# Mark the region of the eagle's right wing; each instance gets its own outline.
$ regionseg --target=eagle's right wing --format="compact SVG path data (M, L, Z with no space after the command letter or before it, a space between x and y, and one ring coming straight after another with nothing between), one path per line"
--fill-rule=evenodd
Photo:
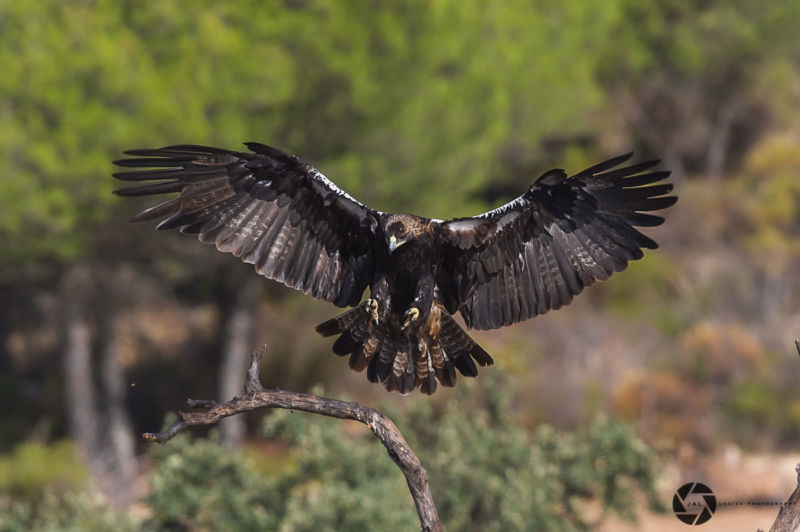
M244 153L202 146L180 145L156 149L131 150L125 153L135 157L114 161L117 165L136 168L152 168L115 173L114 177L127 181L150 181L114 191L117 195L134 196L179 192L177 196L138 214L130 221L135 222L164 218L157 229L180 228L182 233L197 234L202 242L215 244L219 250L231 253L254 265L259 274L340 306L356 305L371 279L374 262L372 249L377 225L376 213L341 190L310 165L277 149L255 143L246 144L255 153Z

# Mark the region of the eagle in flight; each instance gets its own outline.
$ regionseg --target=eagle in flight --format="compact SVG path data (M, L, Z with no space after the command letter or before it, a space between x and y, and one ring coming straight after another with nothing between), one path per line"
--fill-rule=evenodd
M114 164L133 169L113 176L136 184L114 191L120 196L137 196L178 192L177 196L137 214L131 222L161 219L156 229L178 229L254 265L257 273L349 310L315 328L323 336L339 335L331 348L336 355L349 355L349 366L358 372L366 369L368 379L405 394L416 388L429 395L440 385L455 386L457 369L464 376L477 377L477 365L492 365L493 359L461 327L452 315L460 312L468 328L492 329L522 321L569 303L583 288L626 268L628 261L642 258L642 248L656 249L657 244L634 228L661 225L663 218L646 212L663 209L677 202L670 183L661 183L670 172L653 170L656 160L620 167L632 154L609 159L570 177L561 169L546 171L523 195L496 209L474 217L441 220L377 211L357 201L308 163L275 148L248 142L249 153L192 145L132 150ZM361 301L367 287L370 297Z

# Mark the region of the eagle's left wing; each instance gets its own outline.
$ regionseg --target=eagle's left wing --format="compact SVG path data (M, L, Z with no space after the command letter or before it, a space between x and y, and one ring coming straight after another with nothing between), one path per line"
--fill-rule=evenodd
M449 312L461 311L467 325L479 329L491 329L521 321L566 304L586 286L626 268L628 261L643 257L642 248L656 249L657 244L633 226L659 226L664 218L641 212L663 209L675 203L677 197L664 195L673 189L670 183L654 184L670 175L668 171L649 171L659 161L651 161L616 169L633 154L627 154L601 163L568 178L563 170L551 170L538 179L525 194L501 207L476 217L450 220L438 225L438 238L444 257L437 279L442 299Z
M372 277L375 230L377 226L377 213L345 193L309 164L277 149L257 143L246 143L253 153L239 152L204 146L182 145L127 151L133 157L114 162L132 170L113 174L116 178L137 183L114 192L128 197L175 192L179 195L136 215L131 221L163 219L157 229L179 228L183 233L197 234L200 239L255 265L258 273L341 307L357 304Z

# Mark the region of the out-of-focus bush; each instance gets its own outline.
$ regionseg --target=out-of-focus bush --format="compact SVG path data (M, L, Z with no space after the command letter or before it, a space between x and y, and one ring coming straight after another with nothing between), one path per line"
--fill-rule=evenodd
M454 402L438 415L428 401L415 401L405 414L386 407L426 467L442 521L448 530L497 530L518 529L561 530L584 529L611 512L632 518L632 502L639 493L655 505L653 455L628 425L600 418L584 431L560 434L546 424L531 431L512 423L509 395L494 384L484 388L483 401L475 401L474 396L480 393L476 383L464 383ZM331 527L338 530L385 529L407 529L416 527L416 516L402 476L373 436L364 430L355 435L340 422L280 410L269 417L266 428L269 435L289 439L294 463L277 483L284 513L279 520L292 530L316 530ZM591 500L601 502L602 515L586 511L584 503Z
M681 349L675 358L677 369L681 377L699 383L721 387L738 381L750 375L763 365L765 357L764 348L756 337L740 324L734 323L716 323L708 321L701 321L683 335Z
M111 509L105 498L98 494L86 492L70 492L60 497L53 492L48 492L38 504L19 502L12 503L9 508L0 511L0 532L38 531L45 532L106 532L111 530L119 532L135 531L139 529L135 520L128 516L118 514Z
M155 454L157 461L150 478L151 491L143 500L149 507L152 513L145 527L160 530L270 530L276 527L276 508L282 504L274 486L268 479L256 473L250 460L242 453L230 452L216 438L191 440L188 436L180 436L166 446L158 448Z
M800 257L800 245L796 237L800 224L799 206L800 200L800 182L797 178L800 167L800 152L797 148L797 135L783 134L766 137L760 142L748 158L742 177L734 182L738 198L743 198L741 206L746 222L746 243L755 256L760 258L770 272L780 272L789 262Z
M39 499L48 488L58 493L83 487L88 473L84 464L79 458L72 442L65 440L48 445L37 442L25 442L17 445L11 453L0 457L0 493L6 493L14 498L32 501Z
M643 434L648 440L668 449L676 448L681 442L689 442L694 446L701 449L713 448L715 432L710 418L712 402L712 396L708 389L697 386L694 382L671 371L662 371L657 373L631 372L614 391L612 402L614 411L625 419L638 422L642 428Z

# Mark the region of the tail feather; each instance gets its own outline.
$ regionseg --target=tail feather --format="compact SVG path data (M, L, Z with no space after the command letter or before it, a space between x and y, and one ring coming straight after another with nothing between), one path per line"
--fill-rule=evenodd
M385 337L378 354L372 357L368 367L368 379L372 382L378 382L385 383L391 372L393 365L394 358L398 354L398 350L394 340L391 336Z
M399 390L401 394L407 394L414 390L417 385L417 377L413 367L413 365L409 365L409 370L407 370L403 379L402 386Z
M475 342L442 307L437 307L418 343L409 339L383 322L375 324L364 303L317 326L316 330L325 337L339 335L332 347L333 353L340 356L349 355L349 366L356 371L367 371L368 381L383 384L387 390L406 394L417 388L427 395L435 392L439 384L448 387L454 386L457 380L457 371L468 377L476 377L478 373L477 365L484 366L494 363L491 356Z
M408 393L412 389L415 382L415 376L413 372L408 375L407 370L409 367L409 354L407 349L395 354L391 373L387 378L384 384L388 391L397 391L401 393ZM411 377L410 382L408 382L407 376Z
M470 377L477 377L478 373L477 368L471 357L468 353L461 351L452 359L455 366L463 375Z
M436 342L430 349L431 357L435 370L435 374L440 383L444 386L448 387L452 387L455 385L457 378L454 366L445 353L440 342Z
M355 327L360 323L368 320L368 315L366 311L366 301L348 311L342 314L324 322L318 325L315 330L324 337L327 337L349 331Z
M430 353L427 344L422 342L420 352L415 359L415 369L416 377L419 382L420 390L429 396L435 392L437 387L435 373L432 366Z
M432 395L436 391L437 387L436 379L434 371L429 371L426 376L421 379L420 386L420 391L428 395Z
M362 344L354 339L350 332L343 332L334 343L331 350L338 356L342 356L350 354L361 349Z
M342 331L337 318L332 318L318 325L315 329L318 333L324 337L329 337L341 333Z
M372 358L378 351L380 349L384 333L383 328L376 328L373 336L366 339L365 340L360 351L353 352L349 360L349 365L351 369L360 372L366 368Z
M480 366L493 365L493 358L482 348L464 331L450 314L443 312L441 318L441 328L439 338L443 345L445 351L464 375L477 376L477 369L471 359L474 359ZM467 358L470 360L461 362L457 360L461 358Z

